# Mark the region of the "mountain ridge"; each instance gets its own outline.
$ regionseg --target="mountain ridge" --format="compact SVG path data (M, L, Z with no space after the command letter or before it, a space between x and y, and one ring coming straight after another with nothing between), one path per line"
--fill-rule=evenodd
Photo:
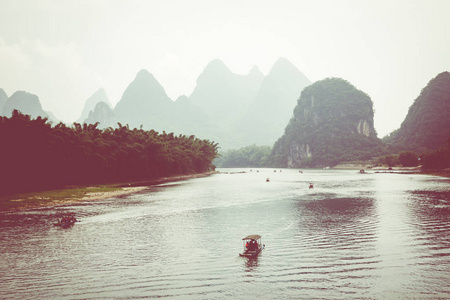
M403 150L411 150L419 152L437 149L445 145L446 141L450 136L450 73L446 71L438 74L437 76L430 80L410 107L406 116L400 127L384 139L384 141L395 148Z
M119 121L134 127L138 128L142 125L147 129L163 130L172 131L172 126L169 119L170 111L173 107L173 101L167 95L163 87L149 71L142 69L137 74L134 80L128 86L125 90L120 100L116 105L114 111ZM156 128L150 128L154 123Z
M25 91L17 91L8 98L3 106L2 115L10 117L13 111L13 110L17 110L24 114L30 115L32 118L36 118L40 116L44 118L49 118L49 114L43 110L43 109L38 96L34 94L29 93Z

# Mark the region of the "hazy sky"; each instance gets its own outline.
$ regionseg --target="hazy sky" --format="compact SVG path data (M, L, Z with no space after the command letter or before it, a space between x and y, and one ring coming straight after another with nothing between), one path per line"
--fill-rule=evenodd
M229 0L225 1L203 0L176 1L172 0L101 0L0 0L0 86L9 96L17 90L25 90L39 96L44 109L50 111L65 122L73 122L79 117L86 99L102 86L114 106L119 101L125 89L140 69L146 69L153 74L173 100L182 94L191 95L197 78L209 61L220 58L234 73L245 74L256 64L265 75L279 57L286 57L313 82L328 77L341 77L369 95L374 102L376 130L381 137L398 128L423 87L440 72L450 71L450 0L385 0L369 1L319 0L266 1Z

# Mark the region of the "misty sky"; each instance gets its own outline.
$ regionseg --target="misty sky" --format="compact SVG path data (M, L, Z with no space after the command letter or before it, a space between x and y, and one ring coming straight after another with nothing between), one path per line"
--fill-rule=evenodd
M86 99L103 86L113 106L119 101L125 89L140 69L146 69L153 74L173 100L182 94L191 95L197 78L209 61L220 58L234 73L245 74L256 64L265 75L279 57L286 57L313 82L328 77L341 77L369 95L374 103L376 129L380 138L398 128L406 115L409 107L425 85L440 72L450 71L450 0L399 1L395 0L362 1L325 0L259 1L229 0L225 1L201 0L178 1L170 0L100 0L0 0L0 86L9 96L17 90L24 90L39 96L44 109L52 112L58 118L66 122L72 122L79 118Z

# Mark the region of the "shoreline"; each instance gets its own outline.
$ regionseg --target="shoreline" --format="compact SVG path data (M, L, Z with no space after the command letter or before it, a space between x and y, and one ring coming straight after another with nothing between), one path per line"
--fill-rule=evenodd
M152 186L168 183L204 177L210 176L216 173L216 171L202 173L185 175L178 175L143 181L124 183L70 187L56 190L30 193L13 195L6 197L0 199L0 212L10 211L17 211L30 209L56 206L88 201L93 201L102 200L115 197L125 196L138 193Z

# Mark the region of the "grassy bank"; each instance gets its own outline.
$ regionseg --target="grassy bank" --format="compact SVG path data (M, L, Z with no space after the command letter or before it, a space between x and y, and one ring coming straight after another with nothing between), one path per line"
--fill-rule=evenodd
M0 197L0 211L34 208L37 207L58 205L64 203L79 201L84 199L91 194L96 194L100 193L102 194L114 192L122 190L120 187L106 186L90 186L86 187L70 188L46 191L11 195L11 196Z
M149 186L170 182L174 182L184 180L195 178L204 177L214 174L216 172L209 172L205 173L167 177L147 181L119 183L108 185L82 186L76 187L70 187L62 189L11 195L0 198L0 211L7 211L27 209L67 204L83 201L91 201L126 195L136 193L145 189Z

